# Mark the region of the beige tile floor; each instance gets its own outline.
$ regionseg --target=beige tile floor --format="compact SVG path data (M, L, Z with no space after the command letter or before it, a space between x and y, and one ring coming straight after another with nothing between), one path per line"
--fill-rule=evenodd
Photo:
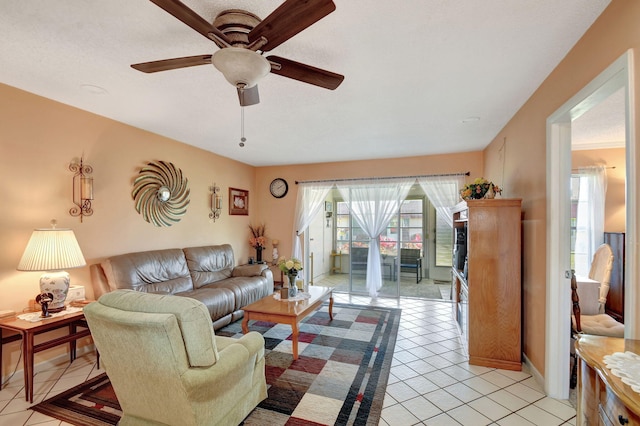
M528 373L485 368L469 365L453 318L451 302L411 298L390 299L349 296L345 294L335 294L336 302L364 305L370 304L402 309L401 321L380 425L398 426L419 425L463 425L467 426L496 425L518 426L523 425L575 425L575 410L569 402L546 397L541 388ZM62 359L57 363L36 366L34 403L39 402L101 373L96 367L94 353L86 353L71 364ZM0 426L37 425L57 426L68 424L29 410L30 404L25 402L22 376L20 372L9 379L0 391Z

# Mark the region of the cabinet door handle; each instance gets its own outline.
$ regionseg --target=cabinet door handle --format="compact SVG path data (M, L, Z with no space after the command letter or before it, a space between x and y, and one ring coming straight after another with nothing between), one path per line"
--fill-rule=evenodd
M623 415L619 415L618 418L619 423L622 425L628 424L629 422L628 418L623 417Z

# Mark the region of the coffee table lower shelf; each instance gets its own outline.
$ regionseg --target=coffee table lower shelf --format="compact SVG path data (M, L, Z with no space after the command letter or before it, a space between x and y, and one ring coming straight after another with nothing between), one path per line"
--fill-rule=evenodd
M272 294L243 308L244 312L244 316L242 324L242 329L245 334L249 332L248 324L250 320L258 320L290 325L292 329L292 349L294 361L298 359L298 350L299 322L310 314L314 312L327 300L329 300L329 314L330 320L333 320L333 302L332 287L309 286L310 298L294 302L277 300Z

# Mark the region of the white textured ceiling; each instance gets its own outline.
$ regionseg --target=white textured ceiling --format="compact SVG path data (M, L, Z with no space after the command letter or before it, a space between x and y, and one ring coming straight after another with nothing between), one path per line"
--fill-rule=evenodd
M343 84L334 92L271 74L259 83L261 103L245 109L246 147L240 148L240 109L235 90L212 65L148 74L133 70L129 65L133 63L216 52L216 45L147 0L1 0L0 5L0 82L257 166L413 156L483 149L536 89L604 9L610 0L407 0L397 1L335 0L337 10L269 53L346 75ZM282 1L183 0L192 9L209 21L222 10L236 8L248 10L264 18Z
M582 150L604 148L625 148L625 93L624 89L620 89L584 113L577 119L573 121L571 126L572 146L572 150Z

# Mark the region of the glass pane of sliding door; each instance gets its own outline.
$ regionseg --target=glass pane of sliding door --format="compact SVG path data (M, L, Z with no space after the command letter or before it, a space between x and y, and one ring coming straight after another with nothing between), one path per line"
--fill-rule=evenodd
M369 239L367 235L357 224L350 214L346 201L336 201L336 251L341 252L343 256L343 262L348 259L348 268L343 264L342 272L348 274L348 279L336 287L336 290L358 293L366 293L366 276L369 245Z
M379 293L382 296L396 297L401 296L417 296L416 286L420 284L424 273L424 264L423 260L425 255L423 248L424 210L424 199L419 197L414 199L406 199L402 204L398 215L391 220L386 230L380 237L381 243L382 270L383 286Z
M380 239L381 266L382 280L382 287L379 292L380 296L398 297L397 268L398 244L400 235L399 218L397 214L389 223L385 231L381 234Z
M351 291L355 293L366 293L366 279L368 262L369 242L369 238L365 232L358 226L355 220L351 217L352 240L350 250Z
M379 292L381 296L395 297L399 295L406 296L415 296L417 281L423 277L425 265L423 259L426 255L423 244L425 218L424 209L424 198L412 198L404 201L399 212L390 222L380 237L380 255L382 279L383 285ZM343 263L342 273L348 274L348 281L336 286L336 290L362 294L368 294L366 287L366 280L369 245L369 238L350 215L347 204L343 201L336 201L336 251L342 252L343 260L348 260L348 270ZM409 260L410 264L402 264L400 260L403 254L413 255L413 260Z

